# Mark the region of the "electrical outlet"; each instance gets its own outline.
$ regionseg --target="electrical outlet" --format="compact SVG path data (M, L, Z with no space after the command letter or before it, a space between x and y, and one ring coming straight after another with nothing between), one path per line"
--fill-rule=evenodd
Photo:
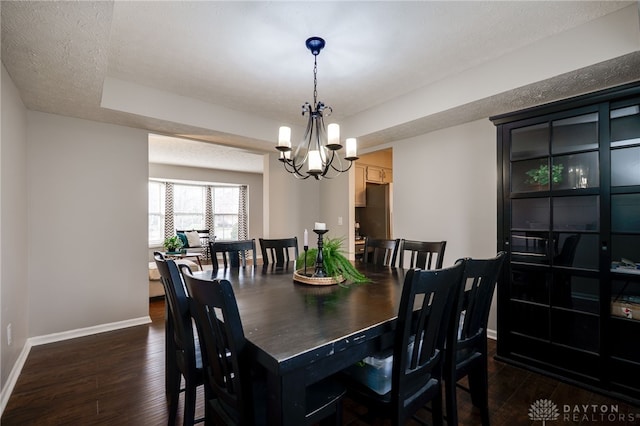
M12 343L12 325L11 323L7 325L7 340L9 347Z
M338 217L338 225L341 225L339 226L343 225L343 219L340 215L340 217Z

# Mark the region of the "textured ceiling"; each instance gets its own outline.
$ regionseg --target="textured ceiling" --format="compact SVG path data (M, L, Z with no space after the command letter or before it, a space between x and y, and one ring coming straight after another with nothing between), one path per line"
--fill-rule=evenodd
M107 76L281 123L301 123L300 104L312 100L313 57L303 45L306 38L317 34L327 39L327 46L318 57L318 98L334 108L333 118L338 121L353 117L423 87L487 63L536 42L621 9L635 2L595 1L522 1L500 2L487 1L345 2L100 1L60 2L2 1L2 60L29 109L137 127L168 135L183 135L215 143L263 152L267 135L262 140L177 120L102 108L103 84ZM467 121L536 104L639 78L638 55L630 55L602 65L593 79L594 68L579 70L539 83L394 126L357 135L362 146L369 147ZM218 148L200 147L198 143L164 139L156 145L164 150L164 154L151 152L151 160L176 163L191 150L198 149L198 158L212 157L203 163L215 166L217 159L224 159L220 168L230 168L240 151L224 156ZM184 163L193 165L193 154ZM254 158L248 164L262 164Z
M261 172L263 168L263 156L248 152L241 149L186 139L154 134L149 135L149 162L154 163L176 165L187 165L191 167L206 168L213 168L253 173Z

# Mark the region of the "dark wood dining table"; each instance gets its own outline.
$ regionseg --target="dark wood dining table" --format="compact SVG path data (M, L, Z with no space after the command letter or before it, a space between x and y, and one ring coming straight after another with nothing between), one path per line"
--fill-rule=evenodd
M293 262L283 267L264 265L196 272L194 275L211 279L227 279L232 283L237 301L245 335L257 363L265 368L267 375L268 424L297 426L304 424L305 408L305 387L340 371L366 357L391 346L405 270L356 263L358 269L371 279L369 283L322 286L300 284L293 281Z

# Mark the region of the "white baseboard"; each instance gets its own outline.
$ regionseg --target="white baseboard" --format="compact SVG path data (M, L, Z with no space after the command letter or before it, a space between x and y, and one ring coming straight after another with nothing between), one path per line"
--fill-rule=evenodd
M487 337L493 340L497 340L497 330L487 329Z
M152 321L149 316L148 316L128 320L105 324L62 332L29 338L28 341L32 346L36 346L80 337L116 330L133 326L148 324Z
M24 346L9 375L4 385L0 394L0 416L2 415L21 372L26 361L32 345L27 341Z
M152 319L148 316L128 320L116 322L62 332L28 338L5 383L0 394L0 416L2 415L17 381L26 361L32 347L40 345L106 332L150 323Z

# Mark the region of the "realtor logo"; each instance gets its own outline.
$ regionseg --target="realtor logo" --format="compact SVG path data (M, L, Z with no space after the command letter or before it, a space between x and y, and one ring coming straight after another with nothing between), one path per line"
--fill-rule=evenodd
M602 425L609 422L623 423L627 424L634 423L640 419L640 413L630 412L620 412L620 407L616 404L564 404L559 408L552 400L546 399L539 399L530 405L528 413L529 419L533 421L541 421L543 426L546 426L547 421L569 422L572 424L584 424L591 423L595 425Z
M545 426L546 421L552 420L551 421L559 419L560 413L557 406L553 401L546 399L540 399L532 403L529 409L528 415L530 420L535 421L542 421L542 425Z

